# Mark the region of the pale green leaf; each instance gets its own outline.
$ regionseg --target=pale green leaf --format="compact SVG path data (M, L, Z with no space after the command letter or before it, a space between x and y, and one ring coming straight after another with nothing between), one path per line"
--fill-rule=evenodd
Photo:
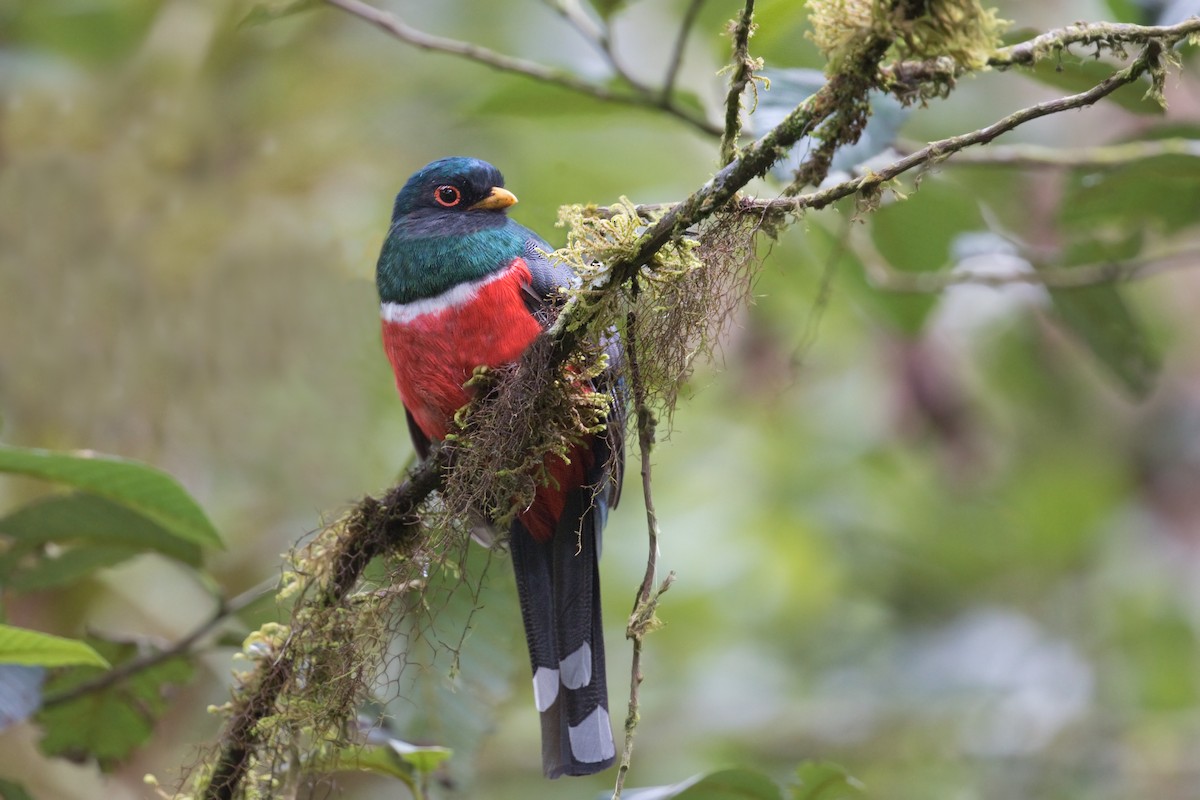
M797 770L798 783L792 793L792 800L863 800L867 796L860 782L849 774L842 766L831 762L811 761L802 763Z
M690 779L671 786L653 787L629 790L622 795L630 800L670 800L674 798L685 800L782 800L781 789L770 778L759 773L743 769L728 769Z
M87 644L80 641L12 626L0 624L0 663L11 663L32 666L46 666L89 665L106 668L109 662Z

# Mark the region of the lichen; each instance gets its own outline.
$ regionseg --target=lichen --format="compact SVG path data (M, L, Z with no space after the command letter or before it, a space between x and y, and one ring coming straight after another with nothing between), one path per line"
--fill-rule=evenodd
M809 0L810 37L828 59L830 72L838 71L873 38L893 42L893 54L898 61L923 60L950 57L963 71L985 69L989 58L1002 44L1001 37L1009 23L999 17L996 9L985 7L980 0L928 0L920 4L882 0Z

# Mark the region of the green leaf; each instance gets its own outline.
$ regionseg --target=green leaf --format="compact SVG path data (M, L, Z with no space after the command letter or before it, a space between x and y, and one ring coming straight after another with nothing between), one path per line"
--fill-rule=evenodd
M591 0L591 5L604 20L609 20L627 4L629 0Z
M418 746L396 739L390 739L388 745L404 762L410 764L418 773L429 774L438 768L452 756L452 751L448 748L437 746Z
M1111 283L1071 290L1054 290L1050 292L1055 309L1064 323L1078 334L1101 363L1136 397L1145 397L1153 388L1162 361L1152 346L1141 324L1123 298L1119 288Z
M1147 11L1142 5L1132 0L1106 0L1106 4L1112 16L1113 21L1138 24L1153 24Z
M1144 326L1124 299L1122 287L1111 282L1073 289L1051 289L1050 293L1054 308L1063 324L1078 335L1101 363L1136 397L1144 397L1152 389L1160 367L1161 357L1147 335ZM1110 241L1093 231L1091 236L1077 240L1068 249L1060 266L1087 265L1125 260L1136 257L1142 249L1143 236L1136 232L1122 239Z
M836 763L819 761L803 762L797 769L798 785L793 789L792 796L793 800L861 800L867 796L860 782L849 774L845 769Z
M676 796L685 800L781 800L782 795L778 786L770 779L763 774L741 769L730 769L709 774Z
M1044 84L1073 93L1084 92L1094 87L1112 75L1117 68L1110 63L1089 58L1083 59L1065 52L1059 59L1046 58L1024 73ZM1151 85L1149 78L1143 77L1112 92L1104 98L1134 113L1144 115L1160 115L1165 112L1161 105L1145 96Z
M490 90L471 105L470 112L477 116L506 116L527 119L575 120L588 115L611 117L615 112L611 104L585 94L557 86L513 76L500 76L489 83ZM627 88L622 82L615 80L606 84L615 91L620 92Z
M87 63L98 64L112 63L131 54L143 40L160 9L160 0L88 0L80 3L39 2L16 4L20 10L14 15L4 14L9 19L0 19L4 26L6 45L52 51Z
M138 555L138 551L120 547L96 546L83 546L59 552L55 548L39 549L22 557L14 557L14 553L8 551L0 561L0 582L12 589L20 591L38 591L72 584L101 568L114 566Z
M201 508L174 478L160 470L140 462L85 451L68 453L0 445L0 472L18 473L79 488L139 512L179 538L203 546L223 548L219 535Z
M12 541L0 559L0 583L25 590L69 583L98 568L112 565L146 552L157 552L192 566L200 565L201 552L198 546L151 520L123 506L93 495L76 493L46 497L29 504L0 520L0 534Z
M339 748L327 748L307 758L304 764L306 771L317 774L330 774L338 772L363 771L398 779L411 787L416 785L415 770L414 766L404 761L387 745L353 745Z
M1200 224L1200 215L1196 211L1200 206L1200 158L1183 155L1161 155L1121 166L1078 173L1072 177L1062 204L1060 218L1064 225L1077 229L1086 237L1100 224L1126 233L1140 232L1147 227L1171 233ZM1192 127L1183 138L1200 139L1200 132Z
M0 798L7 800L33 800L33 797L19 784L4 779L0 779Z
M305 764L308 769L323 773L343 771L366 771L399 779L411 786L420 776L431 774L452 756L452 750L437 746L418 746L389 737L386 743L339 748L311 759Z
M307 11L322 5L321 0L275 0L271 2L260 2L255 4L241 21L239 27L249 27L267 24L274 21Z
M107 669L109 662L85 642L7 625L0 624L0 663L10 663L31 666L44 666L51 667L84 664Z
M870 217L872 237L877 248L895 269L912 272L937 271L952 266L952 244L962 232L982 229L984 220L972 198L949 180L924 180L906 199L886 203Z
M814 224L806 231L805 246L811 253L811 261L816 269L824 269L829 263L835 263L837 284L846 291L875 317L906 333L914 333L920 330L926 317L936 302L936 297L920 294L905 294L882 291L872 284L868 278L866 266L840 234ZM853 213L852 209L842 209L845 214Z
M926 179L907 199L888 202L869 218L873 243L890 268L898 272L919 272L940 271L953 267L952 245L962 233L985 228L985 223L973 197L952 181ZM877 297L873 302L903 332L914 333L919 330L938 299L936 295L905 295L870 288Z
M630 800L667 800L680 797L684 800L782 800L781 788L763 774L741 769L728 769L690 779L671 786L635 789L622 794Z
M44 688L45 705L35 718L45 732L40 747L47 755L64 757L78 761L94 759L102 770L109 771L151 737L154 723L168 708L167 688L190 681L194 669L188 657L176 656L134 672L116 683L60 701L55 700L101 674L93 668L75 668L53 677ZM94 640L95 647L118 668L141 655L136 645Z

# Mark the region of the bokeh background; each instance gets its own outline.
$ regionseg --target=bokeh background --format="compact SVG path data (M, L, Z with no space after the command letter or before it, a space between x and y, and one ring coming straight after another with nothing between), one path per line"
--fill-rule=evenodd
M698 369L654 458L663 566L679 576L659 612L666 626L648 639L632 787L665 784L723 766L750 765L786 782L805 758L839 761L878 798L1188 798L1200 796L1200 287L1200 273L1185 268L1126 285L1117 344L1087 334L1106 314L1072 324L1039 286L959 286L937 294L898 294L879 287L881 271L970 268L1009 274L1026 268L1033 252L1049 264L1092 263L1200 247L1200 172L1185 156L1117 171L938 166L907 199L862 216L845 206L807 215L773 243L762 239L754 300L723 339L718 362ZM664 114L608 104L394 41L362 21L325 7L252 25L250 0L9 0L0 6L0 412L4 442L48 448L88 448L147 461L174 473L210 513L229 545L208 567L228 596L279 574L282 553L360 496L390 486L411 453L402 413L380 345L373 271L395 193L408 174L434 157L465 153L497 163L521 201L512 215L556 243L559 204L679 200L716 171L717 141ZM443 797L581 797L604 791L613 775L550 784L540 779L538 736L511 578L504 562L492 568L453 682L444 659L392 683L397 735L456 747ZM176 640L210 612L211 600L189 571L150 555L53 591L3 594L7 621L54 632ZM214 647L147 747L111 774L38 756L33 724L0 733L0 775L22 781L36 798L146 797L145 772L169 785L219 727L205 706L226 699L232 649ZM414 26L603 79L608 66L544 3L380 1ZM1200 77L1193 57L1167 81L1168 113L1135 113L1115 102L1039 122L1002 139L1074 149L1140 137L1200 137ZM645 564L645 533L636 478L608 529L603 563L611 702L618 720L627 690L629 651L621 632ZM904 121L900 137L920 142L977 128L1056 91L1019 73L983 73ZM635 0L612 16L619 54L637 77L658 81L686 2ZM717 120L729 45L723 26L742 4L712 0L701 8L678 83ZM762 0L752 50L771 68L822 68L798 2ZM1015 29L1042 29L1115 15L1108 3L1000 2ZM397 797L400 785L350 774L333 782L345 797ZM6 479L0 497L5 510L45 489ZM1138 376L1158 361L1159 376L1140 397Z

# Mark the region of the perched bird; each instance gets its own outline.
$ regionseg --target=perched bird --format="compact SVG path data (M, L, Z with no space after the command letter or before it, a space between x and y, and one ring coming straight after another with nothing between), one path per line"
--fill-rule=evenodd
M544 328L562 287L573 284L574 273L544 255L552 250L540 237L507 217L506 209L517 201L494 166L474 158L453 157L434 161L412 175L396 197L390 228L376 267L384 343L418 454L425 458L432 441L445 437L455 413L472 398L465 384L478 366L495 367L516 361ZM613 404L608 435L592 436L577 446L567 461L548 455L549 485L540 486L531 505L519 513L508 534L533 674L533 691L542 726L543 769L547 777L593 774L614 764L615 750L607 703L598 562L606 513L618 500L623 464L619 402ZM615 338L607 343L611 360L619 357Z

